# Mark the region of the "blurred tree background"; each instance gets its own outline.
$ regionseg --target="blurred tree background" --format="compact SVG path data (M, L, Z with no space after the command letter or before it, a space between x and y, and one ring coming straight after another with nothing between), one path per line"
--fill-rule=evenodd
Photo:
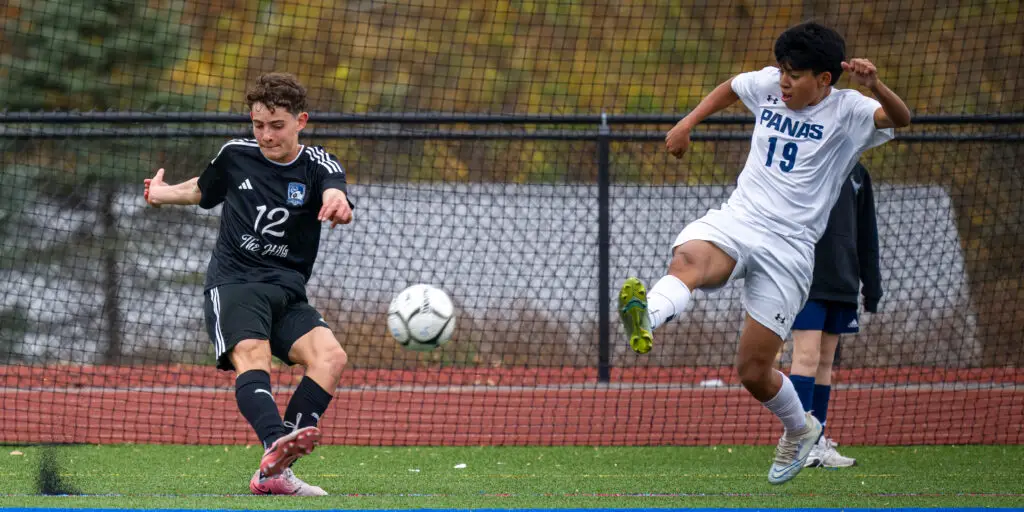
M187 56L167 75L176 89L186 92L205 87L220 90L217 111L240 110L246 84L257 74L277 69L297 74L309 87L317 110L349 112L414 112L573 113L650 113L683 112L693 107L714 86L734 74L773 64L772 45L777 34L804 19L815 19L835 27L847 39L849 55L873 59L887 84L904 95L915 114L1020 112L1024 103L1024 91L1012 86L1020 78L1024 40L1018 1L938 2L871 1L865 2L671 2L495 1L484 7L473 1L423 0L412 2L294 0L253 2L213 0L183 3L182 23L193 27L195 38Z

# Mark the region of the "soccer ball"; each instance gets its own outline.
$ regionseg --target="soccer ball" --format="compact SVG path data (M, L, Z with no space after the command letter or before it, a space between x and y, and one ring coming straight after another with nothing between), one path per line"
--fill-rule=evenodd
M439 288L424 284L416 284L400 292L392 301L388 309L387 326L392 335L402 347L415 351L429 351L448 342L452 336L455 325L454 306L448 295Z

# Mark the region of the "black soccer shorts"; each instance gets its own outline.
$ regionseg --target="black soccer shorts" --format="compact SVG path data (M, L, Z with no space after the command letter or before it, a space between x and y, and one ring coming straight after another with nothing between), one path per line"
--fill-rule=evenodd
M228 355L234 346L246 339L269 340L272 354L289 365L295 364L287 358L291 347L298 339L318 326L329 327L321 315L307 301L305 297L276 284L260 283L220 285L205 292L205 314L207 331L214 345L218 368L224 370L235 370Z

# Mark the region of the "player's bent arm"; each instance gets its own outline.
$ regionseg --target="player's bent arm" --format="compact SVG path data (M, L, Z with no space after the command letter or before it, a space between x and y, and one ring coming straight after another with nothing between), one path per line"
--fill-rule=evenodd
M887 87L881 80L877 80L870 89L877 100L881 103L882 107L874 112L874 120L876 128L882 129L889 128L899 128L907 126L911 124L911 112L903 100L894 92Z
M322 202L323 206L318 214L318 220L322 222L330 221L332 228L338 224L347 224L351 222L353 217L352 212L351 205L344 190L336 188L326 188L322 195Z
M689 130L713 114L725 109L735 103L740 99L736 92L732 89L732 77L730 79L720 84L710 93L685 117L677 124L682 126Z
M711 115L728 107L740 99L738 95L732 88L733 79L730 79L718 86L701 101L696 108L674 126L666 135L666 147L670 153L677 158L681 158L688 148L690 141L690 133L693 127Z
M196 177L176 185L168 185L156 187L150 187L148 195L148 201L152 206L169 205L199 205L202 195L198 183L198 178Z

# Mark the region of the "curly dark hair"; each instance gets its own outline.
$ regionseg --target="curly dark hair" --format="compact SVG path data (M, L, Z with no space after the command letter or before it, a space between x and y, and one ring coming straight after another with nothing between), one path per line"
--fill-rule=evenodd
M251 109L254 103L262 103L273 111L277 108L284 108L291 114L296 115L307 110L306 88L299 82L295 76L287 73L275 73L260 74L253 86L247 91L246 98L247 105Z
M842 73L841 63L845 58L845 40L835 30L817 23L809 22L792 27L781 34L775 42L774 51L778 63L783 69L792 70L811 70L816 76L826 71L831 73L831 86L837 83Z

